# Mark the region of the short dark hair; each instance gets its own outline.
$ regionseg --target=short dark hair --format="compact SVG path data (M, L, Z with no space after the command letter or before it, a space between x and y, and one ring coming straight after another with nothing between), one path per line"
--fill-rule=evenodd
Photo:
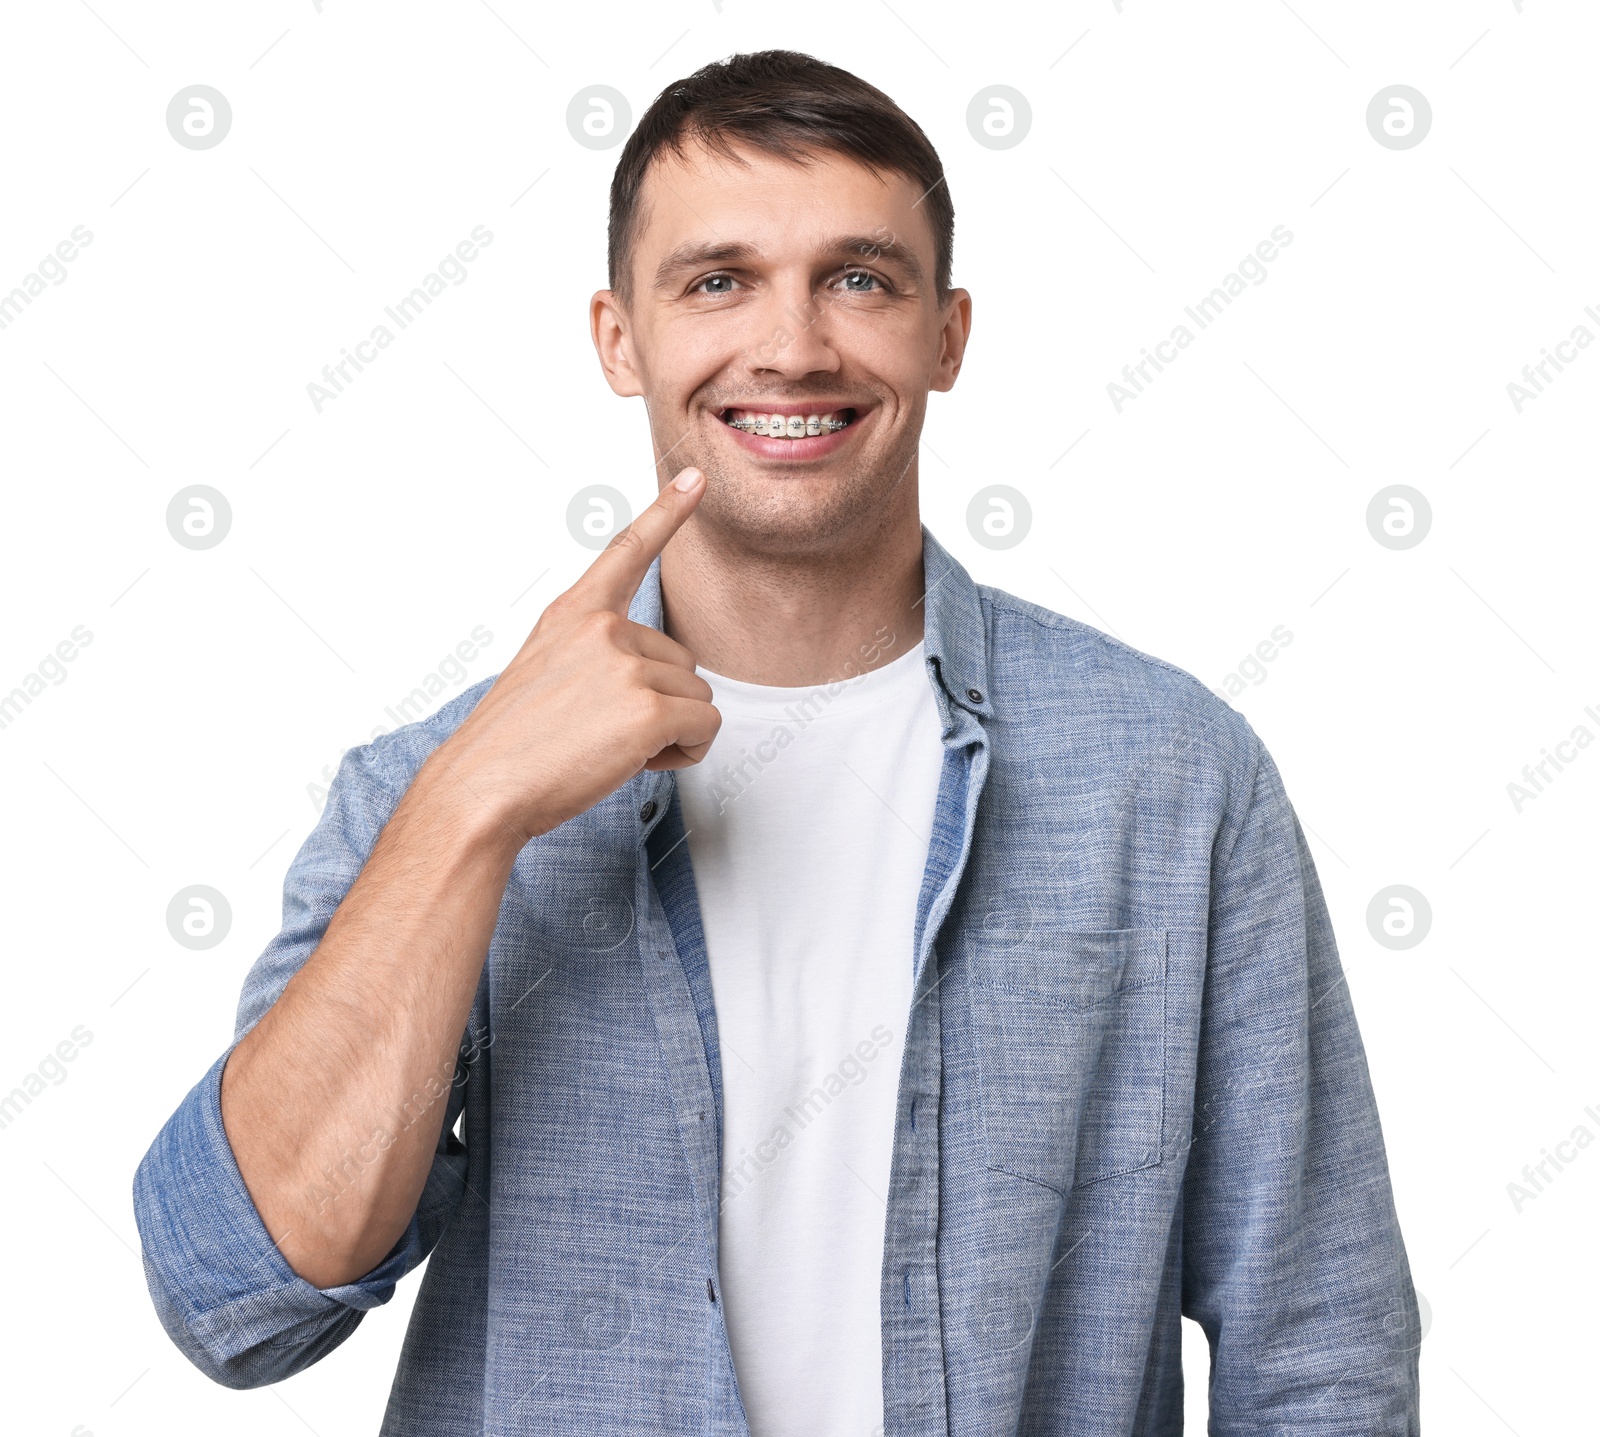
M853 158L877 173L899 173L916 184L933 234L936 260L934 278L936 301L943 305L951 290L954 212L941 161L923 130L882 91L841 68L796 51L775 49L736 55L712 63L661 91L623 146L611 184L608 241L608 283L625 305L630 301L632 252L644 219L640 207L643 180L652 161L665 149L681 157L691 140L731 160L738 142L793 161L802 161L808 152L825 151Z

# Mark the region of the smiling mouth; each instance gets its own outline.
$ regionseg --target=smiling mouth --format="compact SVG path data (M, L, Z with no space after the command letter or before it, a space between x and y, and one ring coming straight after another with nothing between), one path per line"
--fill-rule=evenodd
M772 413L729 407L720 412L719 418L730 427L763 438L785 440L801 440L834 434L847 428L857 419L857 409L848 407L834 410L790 414Z

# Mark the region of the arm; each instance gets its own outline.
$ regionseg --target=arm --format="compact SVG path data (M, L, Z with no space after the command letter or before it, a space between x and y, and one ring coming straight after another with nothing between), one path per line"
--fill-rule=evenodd
M323 1289L352 1282L388 1254L410 1221L433 1163L457 1054L520 839L450 775L446 744L426 762L389 819L310 957L225 1061L219 1103L228 1142L261 1219L290 1268L312 1285Z
M1258 758L1240 811L1218 839L1192 1141L1184 1192L1184 1312L1204 1328L1212 1351L1211 1430L1218 1437L1276 1433L1412 1437L1418 1432L1417 1359L1420 1331L1414 1292L1393 1202L1380 1127L1362 1045L1315 867L1275 765L1257 740Z
M208 1376L231 1387L249 1387L281 1380L324 1355L352 1332L366 1309L388 1301L399 1278L425 1258L460 1199L466 1172L466 1150L450 1131L463 1108L465 1073L445 1088L416 1092L410 1113L387 1124L411 1123L430 1147L422 1192L391 1251L355 1281L318 1287L291 1266L264 1222L241 1172L224 1125L221 1094L232 1058L317 950L396 806L396 796L379 775L380 748L368 745L344 756L321 820L292 863L285 878L282 927L245 978L234 1043L191 1091L151 1145L135 1177L134 1199L149 1290L161 1320L178 1347ZM348 1209L362 1161L375 1153L357 1143L334 1172L315 1175L321 1199L336 1212ZM472 1021L481 1034L488 1017L480 1008Z
M293 864L286 888L284 932L251 974L235 1046L186 1100L141 1164L134 1192L152 1293L174 1340L212 1376L243 1384L273 1380L319 1357L353 1328L361 1309L388 1299L396 1279L424 1257L460 1195L465 1154L448 1130L459 1110L451 1078L510 872L525 842L597 803L645 768L681 767L702 757L721 722L690 653L659 632L626 619L627 603L656 555L697 504L704 484L693 470L687 487L670 486L544 614L527 642L455 732L426 759L397 802L367 770L371 747L345 756L321 825Z

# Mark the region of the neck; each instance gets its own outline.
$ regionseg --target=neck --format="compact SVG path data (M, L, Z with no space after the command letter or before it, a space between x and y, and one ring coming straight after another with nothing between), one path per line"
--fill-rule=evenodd
M664 630L687 647L701 667L731 679L764 685L794 687L834 682L877 668L908 652L924 637L922 534L914 508L907 523L904 518L843 547L820 554L778 555L737 547L694 516L674 537L660 558Z

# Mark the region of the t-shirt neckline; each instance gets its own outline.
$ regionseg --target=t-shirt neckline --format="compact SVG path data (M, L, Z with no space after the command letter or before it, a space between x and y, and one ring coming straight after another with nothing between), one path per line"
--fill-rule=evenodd
M780 708L819 693L832 699L848 695L858 696L890 685L920 663L926 646L923 638L903 654L886 663L847 678L798 686L771 686L731 678L699 666L696 671L713 687L719 701L734 699L745 705Z

